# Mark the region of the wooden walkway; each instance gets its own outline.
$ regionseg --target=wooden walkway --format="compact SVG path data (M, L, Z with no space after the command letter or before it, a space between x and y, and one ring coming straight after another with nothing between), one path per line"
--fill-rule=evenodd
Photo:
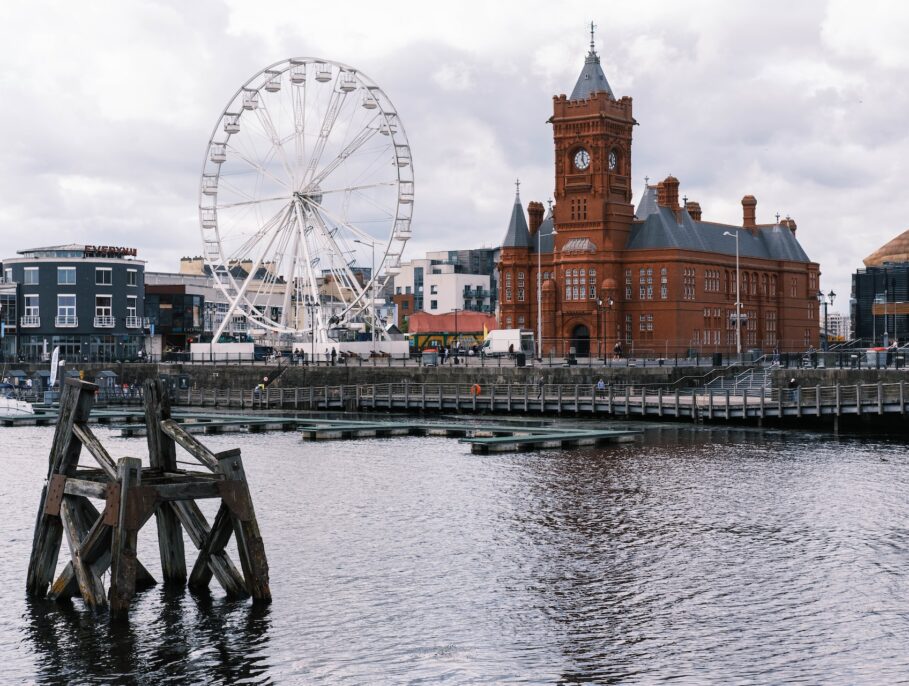
M246 414L219 416L204 413L204 408L346 412L394 412L428 414L483 413L541 416L589 416L627 418L661 418L694 421L757 421L768 419L791 421L809 417L874 416L904 417L909 407L909 393L905 382L805 387L797 389L712 390L700 389L694 391L663 386L611 386L598 393L593 385L547 385L507 384L482 386L477 394L475 384L414 384L408 383L289 388L267 388L262 394L250 391L195 390L181 391L176 399L179 404L202 408L202 412L180 413L179 417L199 423L187 429L195 433L226 431L288 430L301 426L288 418ZM98 410L88 421L121 425L145 421L141 411L125 409ZM57 421L57 411L49 410L30 415L0 417L0 426L49 425ZM134 435L141 435L142 427L136 425Z
M201 406L322 411L388 411L430 413L494 413L551 416L571 415L605 416L625 418L667 418L693 421L786 419L872 415L905 415L909 406L909 394L905 382L893 383L802 387L798 389L709 390L705 389L690 390L660 386L615 386L598 393L593 385L546 385L508 384L483 386L478 394L470 384L412 384L408 383L291 388L267 388L264 393L217 391L185 391L179 397L180 403Z

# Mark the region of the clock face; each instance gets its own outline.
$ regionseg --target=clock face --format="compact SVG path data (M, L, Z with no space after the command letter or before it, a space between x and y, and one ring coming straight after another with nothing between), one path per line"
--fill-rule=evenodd
M615 170L617 166L617 155L615 150L610 150L608 157L608 166L609 170Z
M585 170L589 167L590 161L590 155L585 149L581 148L576 153L574 157L574 163L575 167L579 170Z

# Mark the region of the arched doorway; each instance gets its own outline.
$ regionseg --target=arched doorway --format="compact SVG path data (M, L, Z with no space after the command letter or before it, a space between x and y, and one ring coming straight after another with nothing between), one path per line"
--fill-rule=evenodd
M575 349L575 354L579 357L588 357L590 353L590 332L586 325L580 324L575 326L572 332L570 345Z

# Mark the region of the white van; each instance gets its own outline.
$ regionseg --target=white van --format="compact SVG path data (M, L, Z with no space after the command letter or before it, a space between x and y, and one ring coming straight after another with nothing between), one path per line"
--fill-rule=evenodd
M507 355L511 353L515 354L521 352L530 357L535 356L534 336L532 331L523 329L500 329L489 332L481 347L481 354L489 356Z

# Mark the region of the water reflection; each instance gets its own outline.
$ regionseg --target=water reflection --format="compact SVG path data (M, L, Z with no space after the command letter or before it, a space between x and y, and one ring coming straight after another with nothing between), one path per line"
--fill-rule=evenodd
M112 622L105 613L94 614L84 609L80 601L70 603L31 599L26 602L26 640L33 646L37 684L104 683L148 683L271 684L267 654L271 622L271 607L213 598L209 594L191 595L181 589L162 588L137 595L129 619Z

